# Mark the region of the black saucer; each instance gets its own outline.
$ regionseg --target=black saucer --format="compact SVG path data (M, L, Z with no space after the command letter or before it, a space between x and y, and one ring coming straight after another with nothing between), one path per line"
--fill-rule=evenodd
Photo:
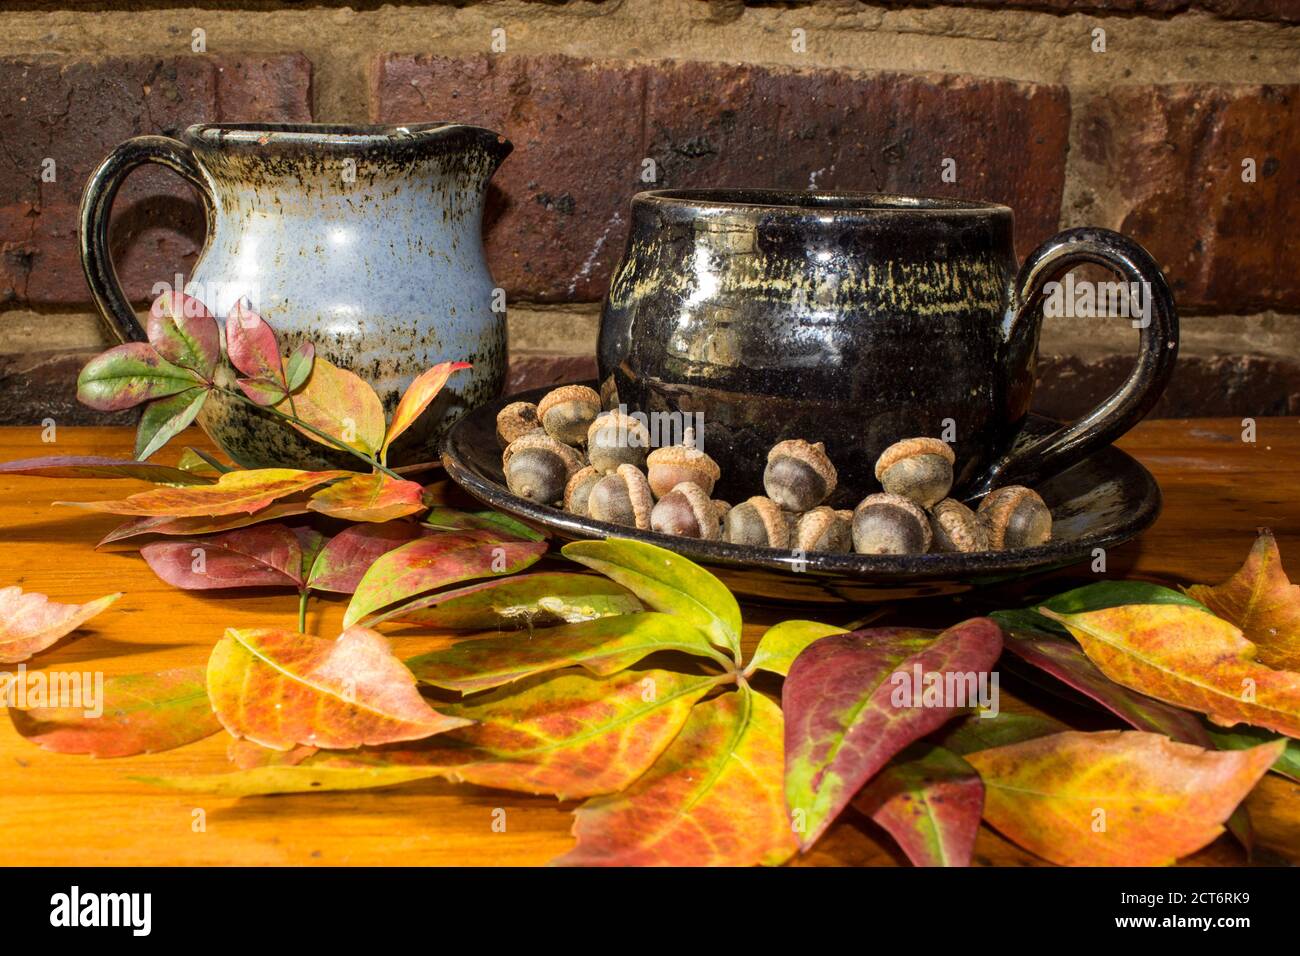
M495 428L496 414L509 401L538 401L549 389L543 388L497 400L468 413L448 433L441 456L448 475L474 497L564 541L623 537L650 542L673 550L713 570L736 594L758 598L816 602L848 600L866 602L945 594L1046 572L1092 558L1094 548L1109 548L1135 537L1152 524L1160 511L1161 498L1157 482L1143 466L1121 450L1109 446L1035 488L1053 512L1053 541L1039 547L968 554L935 553L901 556L809 553L801 560L792 552L669 536L583 518L515 496L505 486ZM1058 423L1032 415L1021 439L1051 432Z

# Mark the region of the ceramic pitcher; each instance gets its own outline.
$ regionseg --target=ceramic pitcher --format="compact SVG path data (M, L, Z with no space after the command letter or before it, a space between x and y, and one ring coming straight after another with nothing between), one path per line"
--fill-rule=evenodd
M271 324L286 352L304 338L315 343L317 354L369 381L391 413L405 387L425 368L445 360L470 361L473 370L457 373L420 423L392 447L390 465L434 459L443 430L460 414L499 394L504 381L506 356L505 312L486 265L480 233L487 182L513 147L490 130L458 124L433 123L407 126L338 126L309 124L197 125L179 137L141 136L122 143L101 163L86 185L81 208L81 257L92 294L111 331L122 341L143 340L143 332L110 263L108 239L109 214L118 188L130 169L152 161L174 170L199 190L207 209L207 240L185 287L221 319L241 296ZM199 422L216 443L241 465L355 466L356 462L305 439L261 412L233 402L208 401Z

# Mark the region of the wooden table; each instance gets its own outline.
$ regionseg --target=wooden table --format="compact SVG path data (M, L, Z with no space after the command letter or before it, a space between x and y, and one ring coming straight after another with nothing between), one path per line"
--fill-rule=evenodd
M466 865L543 863L569 849L572 804L434 781L387 790L223 800L163 791L132 782L129 776L227 772L225 734L164 754L107 760L47 753L19 738L7 720L0 720L0 838L8 865L309 864ZM0 585L17 584L63 601L80 602L120 589L126 596L87 628L28 663L29 669L102 670L106 676L202 663L226 626L283 625L294 620L296 597L290 594L181 592L161 583L133 551L94 551L91 546L120 519L49 505L51 501L118 497L136 482L0 477ZM1110 552L1108 574L1169 582L1218 581L1233 571L1244 558L1258 526L1272 526L1295 577L1300 578L1300 506L1294 477L1300 473L1300 422L1264 419L1253 444L1242 442L1240 421L1160 421L1143 424L1121 443L1152 470L1165 492L1165 513L1144 538ZM1260 843L1255 860L1300 862L1300 786L1270 773L1247 801ZM130 456L132 434L123 428L60 428L56 444L43 444L39 427L0 429L0 460L54 454ZM850 811L799 864L898 865L901 861L886 835ZM984 827L975 854L980 864L1026 865L1038 862ZM1097 719L1029 691L1003 695L1006 709L1046 709L1075 723ZM316 634L337 634L346 600L313 600L308 626ZM1193 864L1243 864L1246 856L1226 835L1187 861ZM812 616L808 609L747 609L746 651L767 624L788 616ZM884 610L894 620L941 616L955 622L963 610L932 602ZM842 624L880 611L862 606L817 610L820 618ZM1096 579L1086 569L1059 573L1043 592L1062 590L1076 578ZM402 653L420 653L427 638L401 637ZM494 809L506 809L506 832L493 831ZM194 832L194 809L203 808L207 829ZM196 431L173 445L207 445ZM171 462L179 452L168 449L159 458Z

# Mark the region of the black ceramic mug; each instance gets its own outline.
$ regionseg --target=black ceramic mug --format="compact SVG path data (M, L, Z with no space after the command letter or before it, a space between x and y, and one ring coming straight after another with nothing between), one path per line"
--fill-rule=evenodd
M1118 438L1151 408L1169 380L1178 350L1178 318L1160 268L1137 243L1105 229L1066 230L1041 245L1017 271L1011 208L990 203L866 194L723 190L658 190L633 197L629 240L605 301L597 350L604 401L648 413L682 413L703 419L705 448L722 466L721 496L734 501L761 493L766 450L787 437L823 442L841 477L834 503L847 507L877 488L872 466L884 447L904 438L930 435L950 442L957 459L956 493L969 499L1004 483L1035 484ZM1085 261L1110 267L1133 295L1123 298L1115 284L1099 290L1106 302L1127 310L1140 332L1137 365L1127 381L1093 412L1039 440L1012 448L1029 411L1045 287Z

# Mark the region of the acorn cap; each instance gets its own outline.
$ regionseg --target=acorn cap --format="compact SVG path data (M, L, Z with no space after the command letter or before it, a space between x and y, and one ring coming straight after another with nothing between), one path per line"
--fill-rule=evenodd
M668 494L679 494L685 497L695 516L696 522L701 530L700 539L715 540L720 536L719 517L709 496L697 485L691 482L682 482L675 485Z
M827 506L819 506L800 516L795 527L793 547L800 550L809 551L819 550L816 546L826 535L834 529L837 523L851 521L852 512L838 511ZM847 525L845 531L846 538L849 533Z
M583 467L584 463L580 454L573 448L551 437L541 430L535 430L511 442L504 451L502 461L503 467L507 465L514 454L525 449L533 448L549 450L561 457L570 475Z
M836 470L826 453L823 442L810 443L802 439L790 439L779 442L770 449L767 458L768 462L783 457L791 457L803 462L812 467L824 481L826 489L825 498L829 498L835 490L837 482Z
M764 526L770 547L787 547L791 533L790 516L773 501L765 496L754 496L741 503L752 507Z
M599 411L601 405L600 396L596 391L587 386L579 385L564 385L549 392L538 402L537 411L539 418L543 417L553 408L559 404L571 401L584 402L593 406Z
M636 418L617 410L600 413L594 420L588 428L587 440L590 445L593 437L598 431L607 428L622 428L627 430L631 433L636 433L641 442L639 446L643 448L649 447L650 441L649 433L644 424Z
M531 403L519 401L504 406L496 416L496 432L498 439L504 446L526 434L541 427L537 406Z
M571 475L566 484L563 499L565 510L572 510L572 500L575 493L585 482L599 480L603 475L599 470L590 465L585 465Z
M657 448L650 452L647 458L647 467L658 465L687 465L700 469L715 482L721 477L721 469L710 456L695 448L684 445L672 445Z
M955 463L955 455L951 447L940 439L928 438L910 438L898 442L886 448L875 464L874 474L878 482L888 469L902 459L927 454L937 455L943 458L951 465Z
M723 519L727 513L731 510L732 506L730 503L720 499L713 499L712 504L719 521Z
M650 517L654 504L653 496L645 475L633 465L625 464L617 468L615 474L625 481L630 501L632 505L635 518L635 526L644 531L650 528Z
M964 553L989 550L989 531L987 522L961 502L950 498L942 500L931 508L931 520L935 543L941 544L943 550Z
M1045 502L1034 490L1024 486L1010 485L993 490L980 502L978 513L987 521L990 546L995 549L1008 548L1007 537L1009 532L1022 535L1027 531L1042 531L1041 539L1015 542L1012 547L1034 546L1051 540L1051 513ZM1012 527L1013 520L1026 506L1044 520L1036 523L1038 527Z

